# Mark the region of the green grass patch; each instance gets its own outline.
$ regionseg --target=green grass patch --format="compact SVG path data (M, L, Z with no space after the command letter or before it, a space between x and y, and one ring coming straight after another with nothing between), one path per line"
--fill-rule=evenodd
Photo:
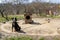
M47 17L45 13L38 14L41 16L39 17Z
M44 37L42 37L38 40L44 40Z
M49 18L60 18L60 16L46 16Z
M19 20L25 19L24 18L24 16L13 15L9 15L8 18L9 20L13 20L11 19L15 17ZM7 21L5 18L1 17L0 18L0 22L4 22Z
M5 18L1 17L0 18L0 22L5 22L7 20Z
M18 19L24 19L24 16L19 16L15 15L12 15L8 16L9 19L10 20L15 17Z
M9 38L5 38L5 40L32 40L32 38L28 37L13 37Z

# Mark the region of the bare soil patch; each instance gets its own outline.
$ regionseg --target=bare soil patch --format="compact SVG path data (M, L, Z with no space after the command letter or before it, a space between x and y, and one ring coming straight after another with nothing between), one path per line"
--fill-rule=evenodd
M26 34L31 35L59 35L60 33L60 19L49 19L51 20L49 24L46 19L47 18L33 18L34 22L37 23L41 23L39 24L24 24L24 20L19 20L18 22L19 26L23 29L20 29L26 33ZM17 32L12 32L12 31L11 27L12 29L11 23L12 25L12 21L8 22L5 23L7 24L2 24L1 26L1 30L8 33L15 33ZM24 34L24 33L23 32L23 34Z

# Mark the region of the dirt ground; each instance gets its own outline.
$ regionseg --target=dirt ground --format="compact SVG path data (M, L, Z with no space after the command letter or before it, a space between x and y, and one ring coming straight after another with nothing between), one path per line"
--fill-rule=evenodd
M43 35L47 36L48 35L59 35L60 33L60 19L51 19L50 17L50 23L48 23L47 18L33 18L33 19L35 23L33 24L24 24L24 20L19 20L18 23L21 28L21 30L24 32L19 32L23 34L25 34L23 33L30 35ZM1 24L1 30L0 31L3 31L7 33L18 33L16 32L12 32L12 28L11 30L12 26L11 28L12 21L8 21L10 22L6 22L5 24Z

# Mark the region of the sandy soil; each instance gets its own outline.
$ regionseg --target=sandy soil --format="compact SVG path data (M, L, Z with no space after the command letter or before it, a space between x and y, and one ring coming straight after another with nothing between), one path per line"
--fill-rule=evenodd
M24 24L24 20L19 20L18 22L19 26L23 29L20 30L24 31L21 33L24 34L24 32L28 35L59 35L60 33L60 19L49 19L51 20L49 24L47 21L47 18L33 18L33 19L35 23L36 24ZM12 32L11 26L12 22L10 21L8 22L4 23L6 24L1 24L1 30L7 33L18 33L16 32ZM38 24L39 23L41 24Z

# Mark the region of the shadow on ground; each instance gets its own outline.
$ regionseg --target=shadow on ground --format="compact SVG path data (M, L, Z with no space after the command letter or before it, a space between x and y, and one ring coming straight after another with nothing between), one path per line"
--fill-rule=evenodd
M31 23L29 24L36 25L41 25L43 24L36 22Z
M21 33L25 33L23 34L27 33L22 30L16 32Z

